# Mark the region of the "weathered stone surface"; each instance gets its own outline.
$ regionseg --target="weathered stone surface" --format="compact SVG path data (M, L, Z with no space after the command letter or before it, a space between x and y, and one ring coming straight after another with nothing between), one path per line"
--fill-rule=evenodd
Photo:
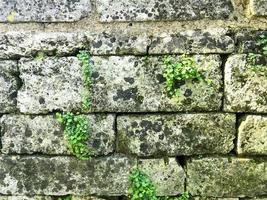
M82 98L81 93L83 88L82 79L82 72L79 60L75 57L71 57L57 58L53 57L51 58L47 58L40 60L36 60L22 59L19 61L20 77L23 81L23 85L18 94L18 107L22 113L44 113L51 112L57 110L61 110L65 111L76 110L81 108L82 102Z
M253 16L267 16L267 1L265 0L250 0L249 2L249 6L250 12Z
M90 0L77 0L73 1L63 0L52 1L48 0L44 0L40 1L36 0L4 0L0 2L0 22L68 22L77 21L81 19L90 15L91 13L91 4Z
M55 55L62 56L72 54L83 48L88 42L86 37L83 33L79 33L71 32L72 33L64 32L7 32L0 34L0 58L7 59L11 58L24 57L29 57L37 55L37 53L43 53L49 55Z
M247 60L248 56L244 54L237 54L229 57L226 63L225 68L225 97L224 110L232 112L252 112L267 113L267 77L266 79L267 70L266 65L267 61L265 57L258 55L258 60L256 64L262 64L262 66L260 67L251 68L249 63Z
M238 129L238 143L237 150L239 154L258 155L267 155L267 116L247 115L242 120L240 125Z
M92 197L86 197L76 196L72 196L72 200L119 200L119 198L117 197L110 197L106 198Z
M116 196L127 194L128 190L128 178L132 169L136 167L136 161L125 157L116 156L94 159L90 161L80 161L72 157L54 157L50 158L44 157L23 157L15 156L11 157L7 156L0 156L0 194L25 195L29 195L33 194L40 195L63 195L70 194L83 195Z
M225 157L211 157L209 158L193 158L187 162L186 166L187 168L187 188L193 196L205 196L228 197L252 197L259 196L267 194L267 175L266 170L267 164L266 160L256 160L243 158Z
M123 54L130 55L144 55L147 53L147 49L150 43L150 40L147 34L143 33L139 34L127 33L127 29L122 31L110 32L104 32L100 34L88 34L88 40L90 40L90 51L92 55L125 55Z
M235 116L231 114L170 114L166 115L144 115L120 116L117 118L118 130L118 148L119 152L134 154L141 156L160 156L165 155L172 156L183 155L206 154L213 153L224 154L230 152L234 146L233 141L235 138Z
M209 197L192 197L193 200L239 200L239 198L223 198Z
M24 196L0 196L0 200L53 200L53 198L48 196L30 196L32 197Z
M18 69L17 62L15 61L0 60L0 113L3 113L12 112L16 110L16 103L17 91L19 86L18 77Z
M242 30L237 33L235 39L238 47L237 50L240 53L262 53L262 47L256 43L260 42L261 37L259 37L263 35L267 36L267 31L257 31L249 29L244 29L246 30Z
M185 53L230 53L234 51L235 46L234 41L231 37L227 36L227 30L219 28L214 29L200 30L194 30L180 31L176 33L162 33L155 35L153 35L151 44L149 48L149 54L162 54Z
M145 159L140 160L138 164L138 168L143 172L148 175L150 179L153 183L157 189L157 195L160 196L170 196L179 194L184 192L185 174L182 167L178 164L175 158L170 158L166 164L164 160L165 159L151 159L143 160Z
M2 143L2 153L7 154L27 154L38 153L59 155L60 154L70 154L67 147L68 145L64 137L63 129L53 116L37 116L15 115L6 115L1 118L0 125L1 125ZM115 119L114 115L97 114L87 116L90 127L88 146L93 151L94 155L106 155L114 151L115 143L115 134L114 127Z
M171 98L167 93L165 80L163 77L164 65L163 67L162 57L138 57L130 56L120 57L116 56L106 57L92 57L93 66L92 71L91 101L92 105L91 108L93 111L128 112L165 111L185 111L189 110L202 111L206 111L219 110L221 106L222 94L221 90L222 84L222 73L220 68L221 60L219 56L215 55L206 56L196 55L194 57L199 68L206 80L211 80L212 86L203 81L199 82L190 81L182 82L180 86L181 94L179 97Z
M161 1L157 0L130 0L123 1L117 0L107 0L105 1L99 0L96 1L97 6L97 10L100 16L100 20L103 22L118 21L136 21L173 20L193 20L206 18L213 19L223 19L228 17L233 11L233 7L230 0L202 0L198 1L190 0L182 0L178 1L166 0Z

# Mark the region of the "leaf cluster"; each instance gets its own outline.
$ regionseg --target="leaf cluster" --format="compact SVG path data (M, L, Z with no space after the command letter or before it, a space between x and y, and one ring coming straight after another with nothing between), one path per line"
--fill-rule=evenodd
M57 200L72 200L72 196L70 195L66 195L68 196L62 196L57 198Z
M89 138L90 129L89 128L88 120L85 116L81 115L75 115L72 113L68 112L63 114L57 113L56 116L57 120L64 126L64 134L66 139L68 143L68 146L71 152L78 158L82 160L87 160L91 158L92 152L92 151L86 144Z
M84 51L84 49L82 52L81 50L77 56L77 57L81 63L82 69L83 90L82 93L82 107L84 111L87 111L90 107L90 103L91 105L89 98L89 90L91 85L91 81L92 71L90 61L90 55L88 51Z
M193 58L186 55L182 55L178 60L174 59L173 57L169 56L164 57L163 61L164 65L164 71L163 75L166 80L166 88L168 93L171 97L176 96L180 96L180 89L175 86L176 82L190 80L190 79L203 80L203 75L198 71L196 62Z

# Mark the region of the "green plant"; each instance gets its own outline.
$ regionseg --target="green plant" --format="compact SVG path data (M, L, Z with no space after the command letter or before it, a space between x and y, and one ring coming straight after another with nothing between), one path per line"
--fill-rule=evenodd
M147 175L141 171L137 169L131 173L131 174L129 178L130 182L130 186L131 184L129 191L131 200L157 200L156 193L156 189L155 187L149 179Z
M64 126L64 134L66 139L68 143L68 146L71 152L78 158L82 160L87 160L91 158L92 152L92 151L86 144L90 136L89 134L90 132L88 121L86 117L82 115L74 115L73 113L67 112L67 113L60 114L62 113L57 113L56 116L57 120Z
M196 62L193 58L186 55L182 55L177 61L173 57L169 56L164 57L163 61L164 65L164 71L163 75L166 80L166 88L168 93L171 97L176 96L176 97L180 96L180 89L176 86L178 81L179 82L184 81L192 79L195 79L199 81L204 80L203 75L198 71Z
M189 193L187 192L183 193L181 196L177 197L157 197L156 194L156 188L152 182L149 178L145 173L138 169L135 169L130 175L129 179L130 183L130 187L129 191L130 195L130 200L188 200L189 198Z
M57 200L72 200L72 196L70 195L66 195L68 196L62 196L57 198Z
M261 64L257 64L257 61L258 55L257 55L253 53L249 53L247 57L248 69L249 69L259 75L266 76L267 76L267 73L266 66L265 66Z
M92 71L90 61L90 55L88 51L80 51L78 55L77 56L78 59L80 60L82 68L82 74L83 86L83 90L81 94L82 96L82 107L84 111L86 111L90 108L89 91L91 85L91 81Z
M256 46L257 44L260 48L261 46L262 52L265 56L266 54L267 56L267 39L265 35L261 35L258 37L260 37L257 41Z

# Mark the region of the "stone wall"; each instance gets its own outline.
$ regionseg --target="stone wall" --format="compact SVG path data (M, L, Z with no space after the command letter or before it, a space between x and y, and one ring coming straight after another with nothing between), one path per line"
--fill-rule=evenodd
M263 200L267 200L267 58L264 54L264 49L259 42L264 34L267 38L267 0L86 0L60 0L56 1L18 0L1 0L0 5L0 182L0 200L51 200L70 194L74 200L119 200L126 199L128 195L130 173L137 167L148 175L156 187L158 196L176 196L186 191L190 193L192 199ZM64 133L64 128L56 118L55 113L70 112L83 114L90 125L90 139L85 143L95 153L90 160L79 160L69 149ZM189 54L195 61L205 80L209 80L210 84L199 81L181 81L176 86L180 91L180 96L171 98L166 89L166 80L164 76L164 56L171 55L179 61L182 54ZM82 108L83 98L81 94L84 89L82 63L77 57L79 51L85 49L90 52L91 82L87 92L91 108L85 112Z

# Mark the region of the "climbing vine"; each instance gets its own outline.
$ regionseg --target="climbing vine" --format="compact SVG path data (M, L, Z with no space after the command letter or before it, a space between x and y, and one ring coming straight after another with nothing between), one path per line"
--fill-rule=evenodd
M81 95L82 97L82 107L83 111L87 111L90 107L91 101L90 103L89 95L89 91L91 84L91 79L92 71L90 61L90 55L88 51L83 50L82 52L81 50L77 56L78 59L80 60L82 68L82 72L83 88Z

